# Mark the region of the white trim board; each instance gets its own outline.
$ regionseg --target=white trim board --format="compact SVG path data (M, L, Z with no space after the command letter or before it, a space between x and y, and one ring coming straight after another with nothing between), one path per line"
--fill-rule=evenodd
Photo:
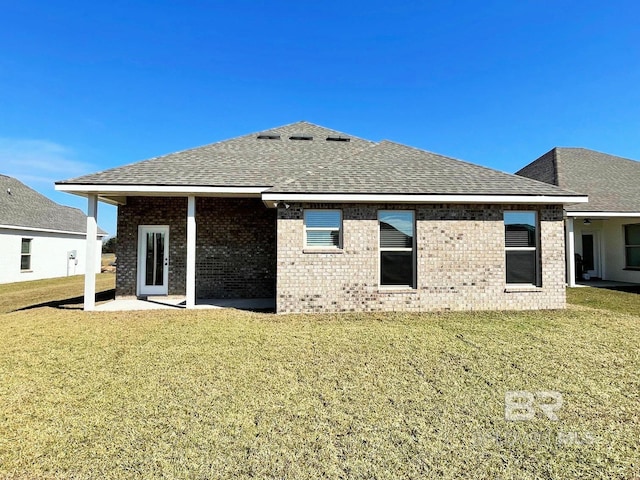
M21 231L43 232L50 233L65 234L78 236L82 237L86 237L86 232L78 232L61 230L51 229L32 227L19 226L7 225L0 225L0 229L16 230ZM97 237L103 237L108 236L108 233L97 233Z
M205 194L251 195L257 196L271 187L238 187L208 186L198 186L178 185L174 186L152 185L110 185L88 184L55 184L55 190L79 194L85 194L92 193L102 195L114 194L127 195L153 194L176 195L199 194Z
M567 217L585 217L589 218L610 217L640 217L640 212L608 212L596 211L592 212L586 211L567 211L566 214Z
M588 196L560 196L538 195L472 195L450 194L418 195L395 194L292 194L262 193L262 199L266 202L290 201L309 202L323 202L330 203L334 202L357 203L406 203L410 204L427 203L473 203L496 204L551 204L584 203L588 201Z

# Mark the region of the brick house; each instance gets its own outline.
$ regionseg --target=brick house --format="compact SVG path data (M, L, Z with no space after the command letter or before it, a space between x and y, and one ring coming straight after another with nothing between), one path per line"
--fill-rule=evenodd
M565 148L557 147L546 153L520 170L516 174L555 185L561 188L583 192L588 195L588 203L570 204L565 206L567 262L567 283L573 287L576 279L591 278L623 282L640 283L640 162L583 148Z
M89 237L94 233L98 200L118 205L118 249L117 296L184 295L188 309L204 298L275 298L277 312L312 312L402 310L548 309L565 307L563 204L587 201L587 197L546 183L504 173L388 141L372 142L305 122L301 122L56 183L56 189L88 197ZM85 309L92 309L95 285L88 274L85 286Z

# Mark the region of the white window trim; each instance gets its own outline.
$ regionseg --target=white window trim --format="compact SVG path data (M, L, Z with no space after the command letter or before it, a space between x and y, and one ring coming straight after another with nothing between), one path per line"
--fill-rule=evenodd
M304 210L303 215L304 232L303 247L304 250L319 251L327 250L336 251L342 250L343 244L343 214L342 209L315 209L311 208ZM339 224L337 228L333 227L307 227L307 212L339 212ZM329 231L331 232L338 231L338 245L309 245L307 241L307 231Z
M640 244L627 244L627 227L635 226L640 224L624 224L623 227L624 253L625 260L624 261L624 268L628 270L636 270L640 269L640 266L635 266L629 265L628 260L627 248L640 248Z
M536 245L533 247L506 247L506 236L503 240L505 243L505 284L509 289L514 288L521 288L540 287L541 285L540 245L540 229L538 212L534 210L503 210L503 229L505 225L504 220L504 215L508 213L517 213L521 214L530 213L534 213L535 229L535 241ZM535 283L508 283L506 280L506 251L534 251Z
M410 210L400 209L398 210L378 210L377 214L378 256L377 254L378 272L378 289L386 291L416 291L417 279L416 234L417 227L415 210ZM400 212L409 212L412 214L413 224L413 232L412 247L406 247L402 248L398 247L384 248L381 247L381 242L380 215L384 213L397 213ZM382 271L381 252L395 252L412 251L412 285L382 285Z
M32 272L32 254L33 238L25 237L21 237L20 262L20 271L25 273ZM27 256L29 257L29 268L25 269L22 268L22 259ZM28 241L29 249L29 253L22 253L22 246L25 240Z

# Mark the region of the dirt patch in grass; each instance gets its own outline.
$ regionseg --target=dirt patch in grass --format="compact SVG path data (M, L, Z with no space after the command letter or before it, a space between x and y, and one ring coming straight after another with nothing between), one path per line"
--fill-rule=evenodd
M640 317L633 315L578 307L556 312L493 313L306 315L275 316L230 310L91 313L44 308L0 315L0 477L127 478L135 477L204 478L632 478L639 473ZM560 391L564 402L555 421L549 420L538 407L531 421L505 421L506 391Z

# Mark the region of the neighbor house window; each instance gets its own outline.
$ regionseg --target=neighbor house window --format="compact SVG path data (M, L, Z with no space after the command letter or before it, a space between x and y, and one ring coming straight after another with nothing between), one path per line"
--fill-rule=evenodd
M625 264L626 268L634 268L632 269L640 268L640 224L624 225L625 233L625 254L626 260Z
M523 284L536 285L538 276L537 268L538 260L537 223L536 212L516 211L504 212L506 263L506 284Z
M378 212L379 227L380 275L380 285L414 288L415 282L414 228L414 211L382 211Z
M32 239L23 238L21 244L21 271L27 271L31 270L31 245Z
M305 246L313 248L315 247L328 248L341 248L342 213L341 210L316 210L313 209L304 211L305 239Z

